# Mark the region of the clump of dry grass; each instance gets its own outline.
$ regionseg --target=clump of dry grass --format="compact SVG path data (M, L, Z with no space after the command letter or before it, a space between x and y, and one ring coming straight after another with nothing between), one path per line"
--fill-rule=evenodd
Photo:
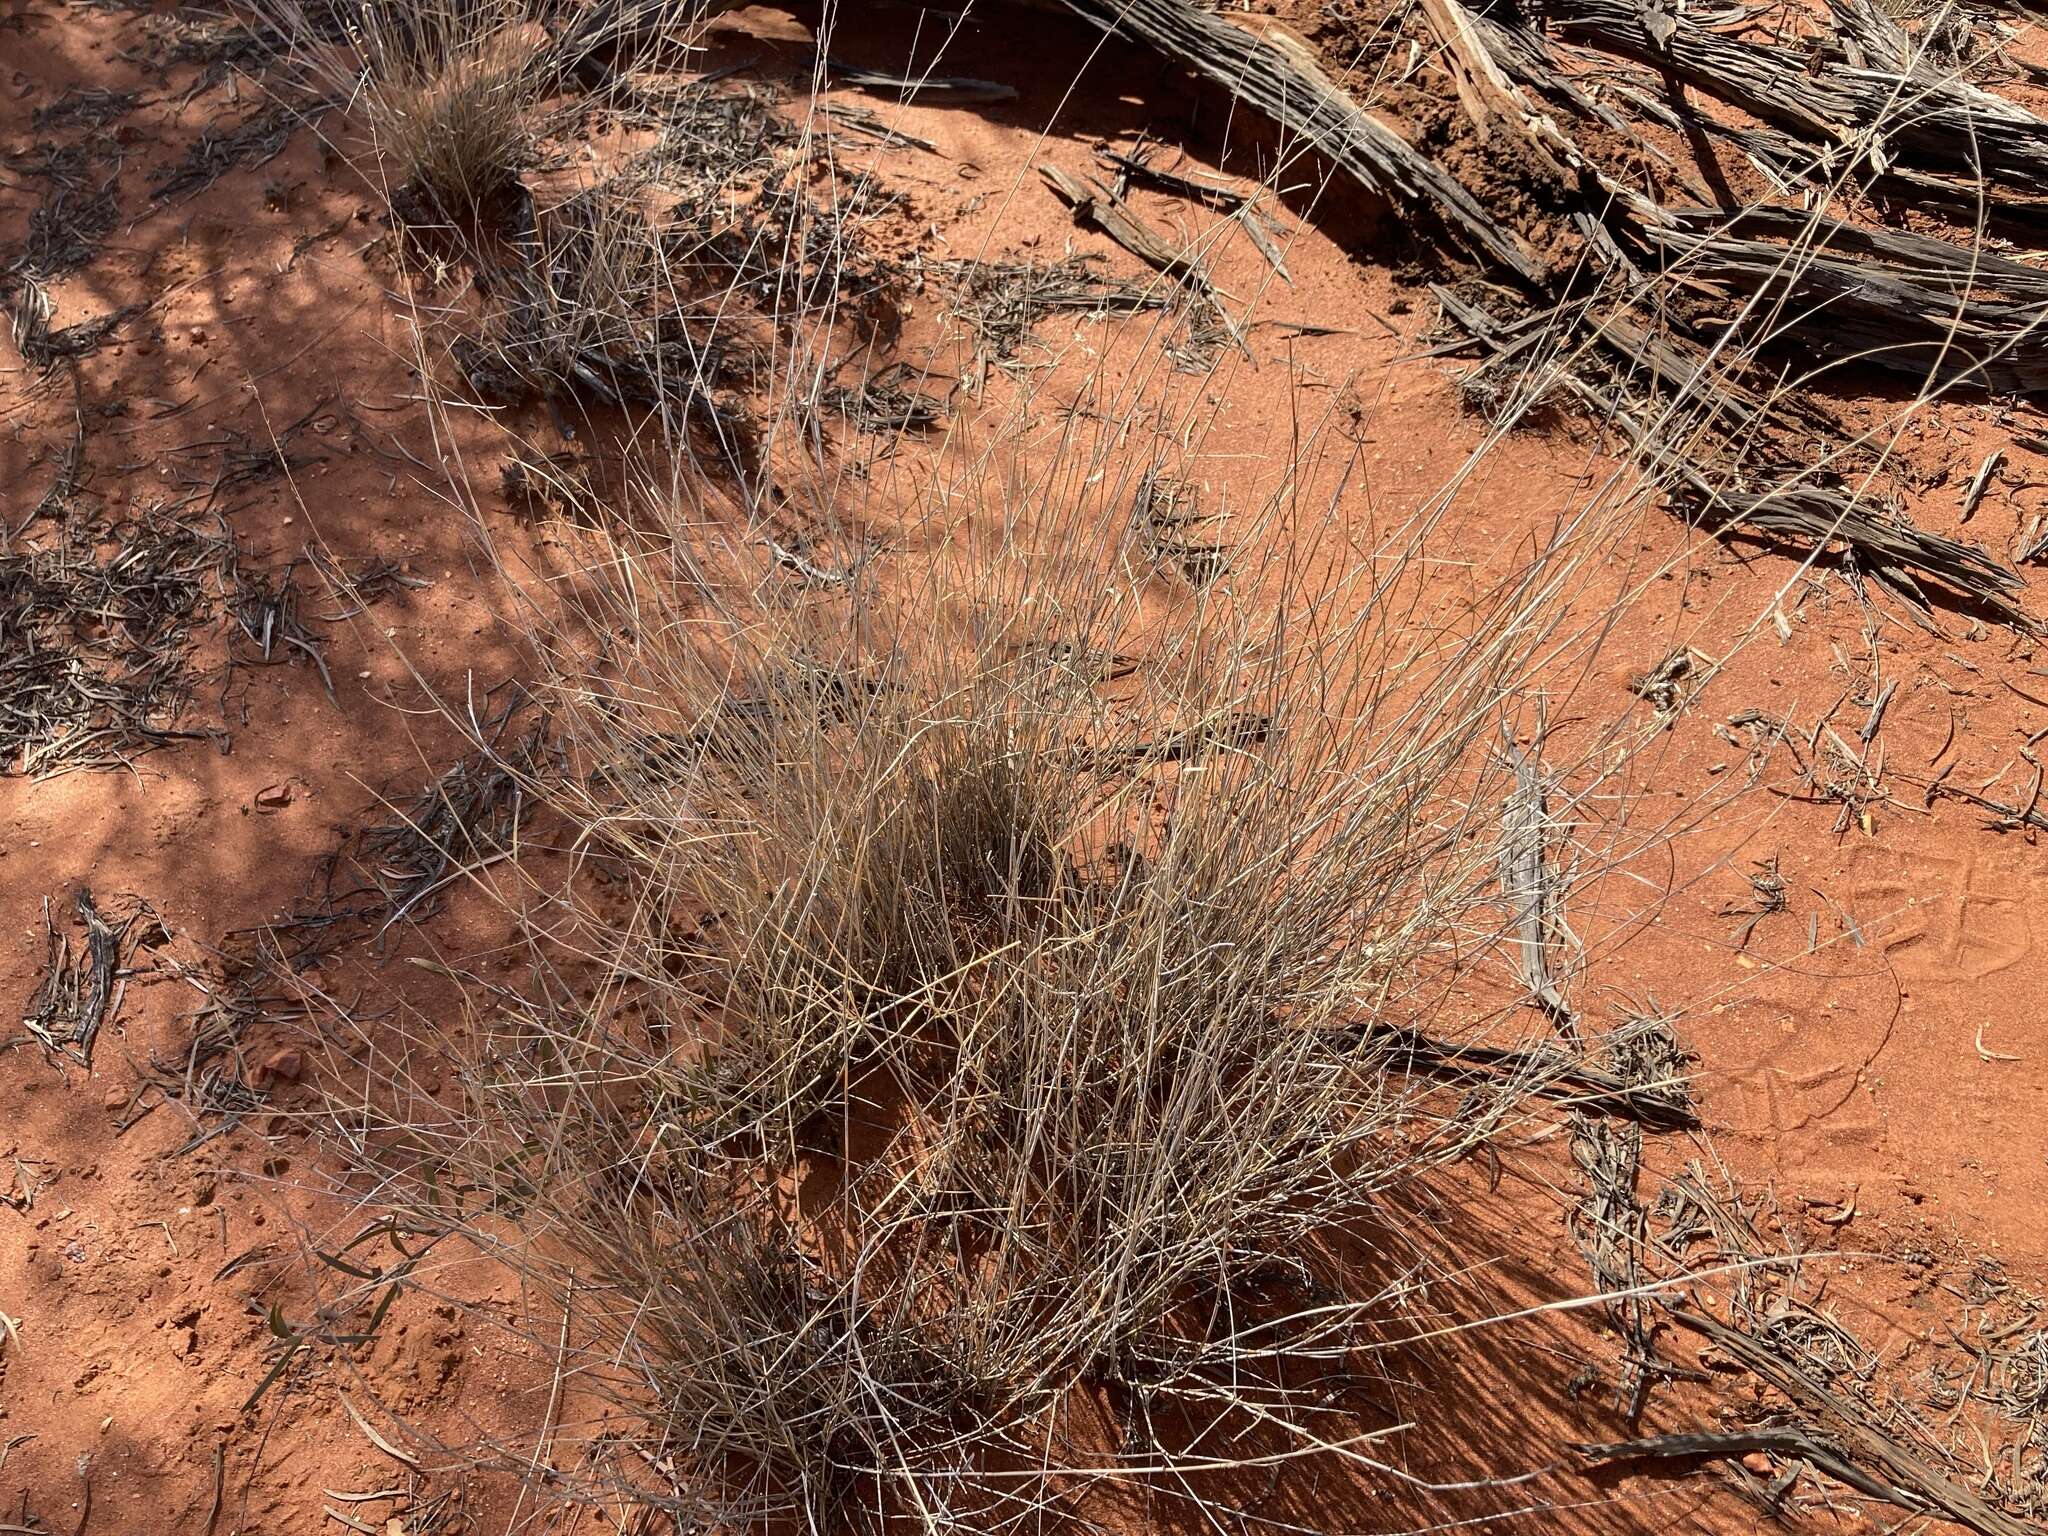
M362 96L375 139L394 171L393 205L408 224L441 223L472 216L512 189L533 154L532 102L535 43L515 18L507 16L448 37L417 40L365 36L369 68Z
M1228 580L1162 601L1145 549L1096 494L1063 508L1064 470L1033 490L982 493L980 521L929 576L791 591L759 552L645 486L633 519L589 534L570 622L544 635L550 704L573 770L540 791L631 894L555 925L591 978L530 1004L498 996L460 1061L467 1100L433 1143L417 1216L459 1229L568 1309L566 1369L620 1417L573 1485L588 1495L740 1526L896 1521L1004 1529L1085 1500L1100 1480L1192 1486L1222 1468L1320 1450L1374 1468L1365 1421L1342 1385L1385 1321L1376 1202L1478 1133L1425 1114L1375 1026L1430 1019L1447 974L1488 963L1497 808L1511 771L1494 745L1574 561L1564 540L1445 626L1404 619L1405 542L1335 569L1241 550Z
M557 1311L561 1379L606 1408L580 1459L556 1457L555 1494L729 1529L1001 1528L1087 1511L1104 1483L1198 1500L1205 1478L1316 1453L1383 1476L1355 1383L1388 1323L1389 1194L1486 1133L1518 1087L1452 1115L1398 1069L1397 1030L1437 1018L1451 980L1509 971L1495 875L1499 812L1515 771L1499 747L1581 560L1580 527L1557 526L1491 584L1475 574L1455 612L1419 607L1421 561L1449 495L1397 528L1360 530L1302 506L1319 435L1305 427L1294 476L1265 509L1220 529L1202 581L1159 559L1156 526L1129 513L1157 484L1113 428L1134 406L1104 401L1102 441L1062 440L1047 463L950 427L918 506L893 531L928 559L883 559L841 521L846 483L799 440L848 302L845 224L769 217L739 250L629 198L630 185L539 216L506 368L552 404L567 389L630 406L618 505L579 493L557 597L535 623L543 697L569 767L530 782L605 895L531 891L538 982L530 995L479 985L467 1030L438 1036L463 1093L453 1110L412 1100L377 1061L343 1123L380 1172L380 1200L509 1264ZM743 472L695 453L671 399L715 343L646 318L684 312L700 267L769 316L781 397L761 403ZM789 533L806 515L860 556L833 560ZM627 355L669 387L623 389ZM802 203L793 182L772 186L769 209Z
M548 85L549 35L513 0L364 0L315 12L292 0L266 1L256 9L265 28L284 38L318 85L358 114L394 213L405 225L421 227L472 222L517 186L522 171L535 160L538 107Z

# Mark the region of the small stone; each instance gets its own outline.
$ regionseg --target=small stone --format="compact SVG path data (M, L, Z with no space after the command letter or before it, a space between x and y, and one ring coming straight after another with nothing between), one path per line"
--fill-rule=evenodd
M305 1068L302 1053L295 1048L286 1047L273 1052L260 1062L254 1074L259 1088L264 1087L275 1081L296 1082Z
M128 1091L115 1087L107 1090L103 1097L103 1106L109 1110L119 1110L125 1108L129 1101Z

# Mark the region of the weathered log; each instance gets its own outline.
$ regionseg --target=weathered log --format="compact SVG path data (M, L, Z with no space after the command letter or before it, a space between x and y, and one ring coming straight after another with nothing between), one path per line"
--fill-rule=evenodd
M1580 331L1612 360L1613 367L1576 366L1559 371L1559 381L1595 418L1619 431L1652 481L1664 487L1674 513L1711 533L1739 532L1809 550L1840 547L1856 572L1878 581L1927 621L1932 609L1930 585L1945 597L2019 629L2030 623L2019 601L2025 581L1980 547L1920 529L1887 516L1847 489L1820 482L1811 472L1771 457L1769 437L1780 408L1729 382L1708 360L1648 331L1625 312L1595 320L1582 305L1505 327L1484 310L1441 288L1435 291L1447 315L1496 356L1510 356L1544 325L1558 319ZM1722 429L1675 439L1661 424L1674 415L1685 420L1703 416ZM1700 446L1734 438L1748 438L1739 459L1717 464ZM1657 393L1649 394L1621 369L1639 366Z
M1545 12L1560 36L1635 60L1812 141L1867 148L1880 169L1888 159L1944 173L1979 175L2025 189L2048 190L2048 122L2022 107L1946 74L1884 67L1861 69L1819 61L1806 52L1726 38L1676 15L1663 15L1657 30L1669 34L1665 42L1653 36L1635 0L1552 0Z
M1641 233L1670 269L1738 294L1762 296L1772 334L1820 357L1862 362L1938 391L1958 385L2000 393L2048 392L2048 272L1906 232L1865 229L1834 219L1776 208L1739 215L1716 210L1674 211Z
M1537 254L1492 214L1465 185L1361 107L1302 51L1281 46L1181 0L1062 0L1068 10L1106 32L1154 50L1191 73L1214 82L1262 114L1366 191L1411 212L1422 211L1442 225L1470 254L1532 286L1541 286L1549 275Z

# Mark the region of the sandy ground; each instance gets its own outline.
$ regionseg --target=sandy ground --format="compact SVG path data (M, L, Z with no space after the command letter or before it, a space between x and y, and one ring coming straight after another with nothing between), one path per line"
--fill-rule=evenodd
M546 1366L468 1314L409 1291L369 1347L309 1350L258 1393L312 1299L302 1238L345 1242L368 1218L327 1197L332 1175L303 1131L293 1019L258 1015L239 1045L262 1095L225 1134L143 1083L152 1054L174 1056L241 937L306 897L348 832L443 771L462 747L430 702L493 688L522 666L503 591L464 512L447 504L396 307L381 205L307 129L193 194L150 195L204 132L265 109L252 81L182 63L159 75L169 12L17 2L1 20L1 244L18 240L46 187L20 169L39 144L87 140L120 208L98 259L53 287L61 324L143 303L78 373L87 444L81 492L109 509L167 503L178 518L224 521L252 568L276 571L314 546L351 572L389 561L407 579L357 614L300 566L326 680L299 651L264 665L214 632L191 716L221 733L139 756L127 770L0 778L0 993L28 1007L46 967L45 902L75 944L74 893L119 913L146 902L153 933L86 1069L27 1045L0 1058L0 1530L191 1535L354 1528L377 1531L511 1530L532 1512L510 1476L465 1472L430 1447L527 1434L550 1402ZM2048 676L2030 642L1951 614L1930 634L1771 554L1708 543L1651 514L1582 595L1589 614L1640 587L1589 675L1560 690L1561 714L1636 710L1629 681L1682 644L1729 663L1631 769L1629 815L1588 807L1589 846L1673 819L1683 835L1587 891L1570 916L1588 960L1575 994L1594 1017L1653 997L1694 1052L1707 1136L1658 1148L1663 1165L1711 1155L1774 1205L1766 1223L1780 1241L1831 1255L1828 1300L1909 1400L1959 1331L2020 1318L2048 1282L2048 1059L2043 850L1964 803L1922 803L1915 777L2024 800L2030 772L2018 753L2048 721ZM1485 434L1441 361L1416 358L1434 313L1394 233L1336 207L1287 225L1288 285L1242 239L1216 243L1215 280L1275 321L1313 321L1331 334L1254 329L1248 358L1174 386L1207 430L1183 476L1221 497L1270 494L1291 418L1358 401L1359 471L1343 495L1362 529L1412 510L1453 476ZM1023 68L1013 33L992 21L962 30L949 68L1018 85L1015 101L974 108L905 107L838 90L934 148L870 154L909 207L894 235L933 256L1101 254L1112 271L1139 269L1099 235L1077 229L1029 168L1039 158L1085 171L1093 143L1148 135L1235 170L1218 107L1143 61L1034 14L1043 56ZM1509 1342L1464 1391L1418 1397L1410 1464L1430 1476L1516 1472L1557 1459L1560 1442L1616 1433L1610 1393L1583 1390L1614 1341L1577 1314ZM1481 1510L1547 1530L1751 1529L1758 1515L1711 1477L1565 1472L1531 1489L1480 1496L1390 1491L1376 1508L1304 1507L1333 1528L1400 1529ZM2048 501L2043 460L2010 442L2028 413L1954 402L1925 412L1909 452L1931 472L1913 520L2007 548ZM1609 462L1565 425L1508 437L1482 462L1445 527L1446 583L1581 500ZM1746 709L1857 734L1875 669L1890 693L1881 733L1891 795L1845 825L1775 761L1752 793L1729 795L1747 766L1725 723ZM1481 1244L1513 1293L1548 1301L1588 1284L1565 1226L1554 1156L1535 1148L1525 1193L1474 1199L1442 1238ZM74 423L71 391L9 359L0 379L0 506L17 529L56 475ZM404 958L489 943L489 906L459 893L451 911L353 956L422 1008L448 1004ZM718 45L750 78L800 86L810 70L805 20L750 12ZM34 115L84 87L140 92L103 130L38 125ZM912 15L834 41L855 61L889 65L916 27ZM1644 1431L1686 1428L1735 1382L1655 1398ZM1775 859L1788 906L1741 934L1752 869ZM2008 470L1963 527L1960 489L1992 444L2009 445ZM442 1275L478 1305L516 1315L516 1293L488 1275ZM538 537L500 497L478 509L502 549ZM217 488L239 449L276 447L284 466ZM1192 235L1212 216L1142 193L1145 215ZM1051 323L1081 347L1115 351L1114 325ZM348 1503L341 1495L394 1488L408 1498Z

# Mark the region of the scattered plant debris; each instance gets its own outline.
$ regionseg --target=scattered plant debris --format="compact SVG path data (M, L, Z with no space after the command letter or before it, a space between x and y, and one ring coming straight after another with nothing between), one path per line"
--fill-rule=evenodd
M265 165L283 151L293 132L319 115L280 105L263 110L220 132L206 126L189 147L182 164L157 181L150 192L153 201L159 203L188 198L210 186L233 169Z
M1002 365L1014 358L1039 320L1054 313L1100 316L1170 310L1176 300L1172 291L1124 281L1101 275L1085 255L1048 265L970 261L947 263L939 269L954 287L953 312L973 334L983 365Z
M399 923L423 919L442 908L448 889L459 879L505 857L515 833L533 808L526 787L563 769L545 719L514 727L533 707L533 700L523 689L512 688L506 700L477 724L482 745L409 799L391 806L392 818L352 833L327 857L316 897L265 930L292 966L307 967L349 942L366 941L377 947Z
M81 887L74 896L74 910L85 931L84 942L74 954L70 939L59 930L46 898L43 911L47 939L44 977L21 1017L27 1035L8 1043L15 1045L32 1042L89 1070L96 1040L103 1025L118 1013L123 950L146 909L116 923L102 916L89 889Z
M222 593L233 583L234 543L224 524L212 533L152 510L108 524L68 517L50 541L0 552L0 773L40 776L69 769L124 766L137 754L176 740L225 740L218 730L183 728L180 723L197 681L192 655L197 632L213 619Z

